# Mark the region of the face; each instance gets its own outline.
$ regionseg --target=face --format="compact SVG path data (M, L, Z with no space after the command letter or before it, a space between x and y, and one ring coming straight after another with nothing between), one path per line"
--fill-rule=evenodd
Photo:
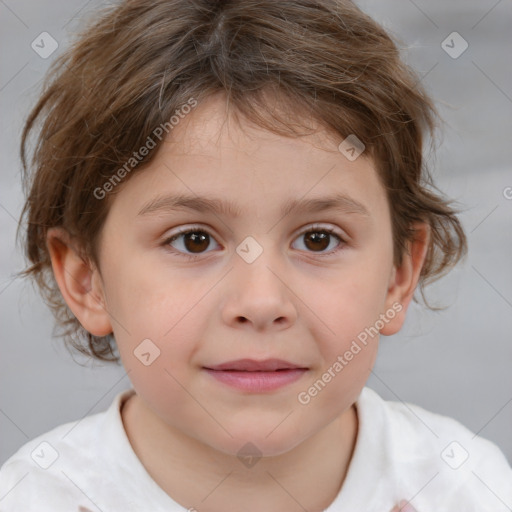
M226 453L234 454L249 441L265 454L274 456L292 449L348 410L360 394L375 361L379 336L376 332L396 329L396 304L390 292L394 275L390 213L386 197L371 160L363 155L350 162L323 131L300 138L286 138L242 122L240 126L227 116L222 98L212 98L195 109L176 126L149 166L131 177L116 194L102 232L99 254L101 284L110 320L123 363L140 398L167 426ZM319 200L339 200L327 209ZM176 204L175 196L186 196L192 199ZM252 359L253 367L232 361ZM211 205L225 205L222 209L212 210ZM300 204L287 209L296 200Z

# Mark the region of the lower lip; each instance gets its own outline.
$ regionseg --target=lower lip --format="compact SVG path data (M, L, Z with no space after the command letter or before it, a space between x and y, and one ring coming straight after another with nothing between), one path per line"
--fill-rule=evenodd
M234 371L224 370L226 371L206 369L204 370L216 379L232 387L242 390L256 392L269 391L277 389L296 381L308 370L306 369L289 369L277 371Z

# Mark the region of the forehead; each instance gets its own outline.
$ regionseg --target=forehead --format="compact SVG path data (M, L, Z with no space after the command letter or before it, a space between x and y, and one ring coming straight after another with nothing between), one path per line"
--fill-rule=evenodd
M337 151L338 140L339 136L321 126L319 121L308 116L302 115L290 105L290 99L285 99L286 103L280 103L270 92L265 95L267 106L280 121L273 121L268 113L261 111L261 116L267 121L289 132L288 136L281 135L246 118L242 113L231 107L224 93L218 93L205 98L191 113L183 117L178 124L166 137L165 143L178 146L181 151L200 154L202 148L207 150L217 145L220 152L223 148L234 147L243 148L244 152L249 154L260 149L262 144L278 144L283 150L287 147L292 148L300 145L304 151L306 145L326 151ZM283 119L288 119L286 126L278 126ZM296 129L299 135L293 134L292 129Z
M126 205L136 209L135 215L152 213L162 208L169 211L175 206L191 207L198 211L209 211L219 214L228 214L234 217L260 215L265 210L281 216L307 209L313 211L331 207L369 217L381 213L388 203L371 159L363 155L351 162L337 149L342 137L337 138L310 120L304 121L314 132L301 136L284 136L255 125L240 117L236 118L227 110L223 96L209 98L192 112L182 118L164 140L150 164L133 175L118 199Z

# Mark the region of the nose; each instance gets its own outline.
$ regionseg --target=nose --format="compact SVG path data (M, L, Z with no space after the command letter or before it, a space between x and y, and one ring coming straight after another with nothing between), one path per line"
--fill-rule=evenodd
M277 265L275 258L267 257L265 250L254 262L248 263L235 254L234 259L234 267L227 277L228 280L223 290L222 316L225 323L231 327L249 329L259 332L270 330L282 330L288 328L294 324L297 318L297 310L292 300L295 296L290 285L287 281L287 274L283 269L283 265Z

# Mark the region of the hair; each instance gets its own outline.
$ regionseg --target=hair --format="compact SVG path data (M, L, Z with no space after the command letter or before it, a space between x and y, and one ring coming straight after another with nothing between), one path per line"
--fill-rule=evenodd
M424 286L446 274L467 252L466 236L454 210L433 183L423 157L425 139L435 133L438 116L417 75L401 61L398 48L386 31L350 1L337 0L127 0L104 9L53 63L45 79L41 96L26 120L21 141L23 181L27 196L21 218L27 221L23 243L30 265L22 274L34 278L57 320L56 329L76 350L103 361L119 361L113 336L97 337L87 332L68 308L54 279L46 239L48 228L59 226L65 229L97 266L97 243L112 200L120 186L102 200L96 192L123 167L152 134L192 98L198 102L216 93L225 94L227 103L245 119L281 135L299 136L301 132L293 122L312 118L329 132L344 138L353 133L365 144L365 155L372 158L387 195L392 221L394 264L400 265L408 242L415 237L414 222L426 222L430 227L430 241L418 284L425 303ZM124 179L123 183L150 163L157 151L152 149ZM37 137L29 164L27 160L27 141L37 125ZM282 108L274 109L268 100L270 90Z

